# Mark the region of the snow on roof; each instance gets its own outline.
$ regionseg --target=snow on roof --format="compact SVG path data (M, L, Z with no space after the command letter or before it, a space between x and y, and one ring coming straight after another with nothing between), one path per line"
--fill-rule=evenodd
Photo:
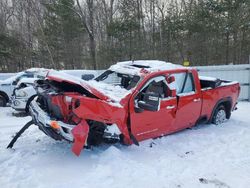
M121 73L134 75L138 75L142 74L142 71L143 69L149 72L153 72L165 70L170 70L180 68L184 67L183 66L163 61L155 60L138 60L134 61L127 61L119 62L116 64L111 66L109 69L110 70Z

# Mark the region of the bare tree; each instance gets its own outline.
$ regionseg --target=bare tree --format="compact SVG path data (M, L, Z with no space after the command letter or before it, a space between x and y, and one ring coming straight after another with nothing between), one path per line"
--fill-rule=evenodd
M79 14L81 18L82 22L82 23L88 34L89 38L89 43L90 53L93 65L93 68L96 69L98 68L96 57L96 45L95 36L94 19L94 1L92 0L86 0L87 10L84 11L81 4L80 4L79 0L76 0L79 11ZM86 13L87 11L88 15Z

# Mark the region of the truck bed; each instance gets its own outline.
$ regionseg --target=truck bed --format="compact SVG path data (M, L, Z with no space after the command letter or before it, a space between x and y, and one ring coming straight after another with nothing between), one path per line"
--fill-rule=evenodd
M217 103L218 103L222 100L228 99L230 100L232 105L230 106L231 111L234 110L234 106L236 105L238 96L239 96L240 88L239 83L234 81L222 80L215 78L206 77L200 76L201 92L203 101L202 106L201 116L207 117L208 121L211 117L213 112L213 110Z

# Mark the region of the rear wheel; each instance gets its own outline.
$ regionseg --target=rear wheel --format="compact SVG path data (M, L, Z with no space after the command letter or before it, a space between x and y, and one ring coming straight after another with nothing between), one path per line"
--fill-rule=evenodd
M220 105L216 110L213 117L212 123L216 124L217 125L222 124L227 119L226 110L224 106L222 105Z
M0 96L0 107L5 107L7 103L6 99L1 95Z

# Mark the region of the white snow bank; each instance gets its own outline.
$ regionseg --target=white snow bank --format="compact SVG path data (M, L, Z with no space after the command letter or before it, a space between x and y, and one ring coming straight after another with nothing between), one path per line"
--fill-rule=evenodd
M96 147L92 150L85 150L80 157L75 157L70 150L70 144L53 140L42 133L38 128L34 126L27 130L17 142L13 150L7 150L6 147L12 136L31 118L19 118L11 117L11 108L0 108L0 118L1 122L0 129L0 177L1 187L8 188L25 188L34 187L45 188L49 187L56 188L65 188L70 187L83 188L87 187L92 188L111 188L109 187L122 188L126 187L135 188L141 187L146 188L156 187L161 188L243 188L249 187L250 181L250 115L250 103L239 103L239 109L233 113L231 119L221 126L209 125L203 125L154 140L150 140L141 142L139 147L135 146L107 145ZM202 182L198 179L203 178Z

